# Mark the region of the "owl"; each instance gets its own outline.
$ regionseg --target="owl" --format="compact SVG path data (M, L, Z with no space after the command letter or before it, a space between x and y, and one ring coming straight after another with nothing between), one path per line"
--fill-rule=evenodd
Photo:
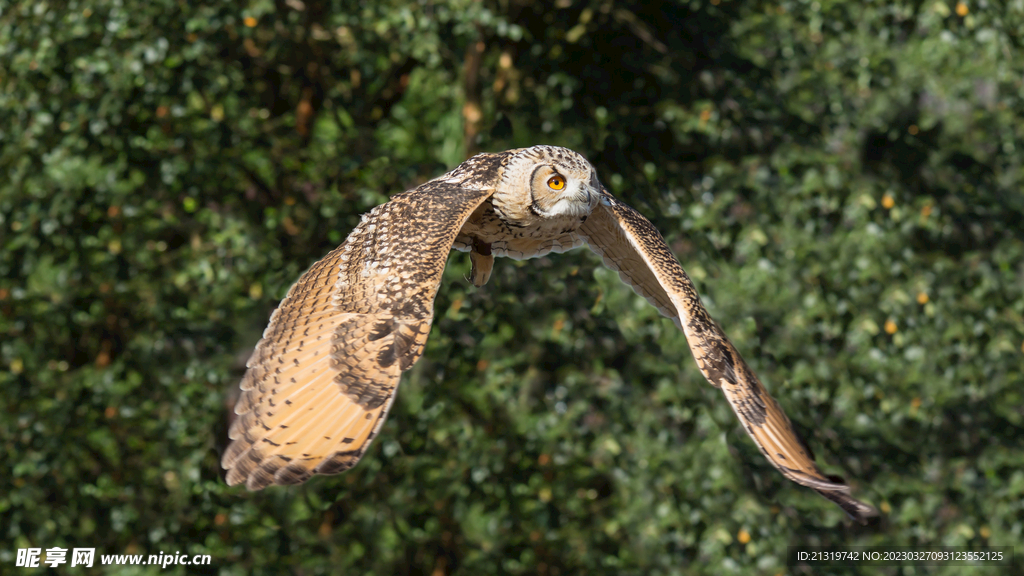
M469 252L472 283L481 287L489 280L495 257L526 259L588 245L621 279L682 329L697 365L710 384L722 391L742 425L767 459L788 479L817 491L862 523L876 511L853 497L843 480L825 475L781 408L706 311L693 284L656 229L644 216L612 196L601 184L593 167L580 153L551 145L534 147L472 157L449 172L370 210L343 243L299 277L276 310L247 364L229 435L232 441L221 458L228 485L244 483L249 490L304 482L314 475L340 473L355 466L379 431L394 400L401 375L421 357L431 328L434 301L450 250Z

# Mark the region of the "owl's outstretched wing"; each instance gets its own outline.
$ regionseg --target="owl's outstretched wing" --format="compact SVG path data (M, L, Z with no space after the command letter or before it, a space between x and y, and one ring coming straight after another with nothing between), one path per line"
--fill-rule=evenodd
M606 265L620 273L620 278L682 328L700 370L709 382L723 391L728 401L759 449L782 474L796 483L812 488L838 505L858 522L865 523L867 517L878 514L874 508L853 498L847 485L842 481L827 477L815 464L813 455L797 434L788 418L705 309L694 286L654 226L643 216L604 191L601 202L577 232L593 251L602 256Z
M244 482L249 490L258 490L272 484L298 484L317 474L335 474L355 466L383 424L402 372L410 368L422 354L432 322L434 298L454 239L470 214L494 192L458 170L395 197L367 213L342 245L317 262L294 284L274 314L247 366L229 435L232 440L222 458L229 486ZM485 165L498 156L480 158ZM494 167L482 166L482 174Z

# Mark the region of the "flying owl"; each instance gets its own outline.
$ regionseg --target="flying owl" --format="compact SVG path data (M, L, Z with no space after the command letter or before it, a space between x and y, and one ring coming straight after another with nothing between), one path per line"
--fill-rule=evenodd
M394 400L400 376L422 356L433 318L433 304L450 249L469 252L472 265L470 280L478 287L487 283L496 256L525 259L588 245L620 278L681 328L701 372L712 385L721 389L743 426L768 460L790 480L815 490L862 523L876 510L852 497L844 481L824 474L782 410L705 309L694 286L653 225L645 217L612 196L600 183L594 169L581 154L560 147L539 146L474 156L448 173L373 208L340 246L316 263L293 285L275 312L248 362L229 435L232 440L221 459L229 486L244 482L249 490L304 482L316 474L335 474L350 469L360 460L381 427Z

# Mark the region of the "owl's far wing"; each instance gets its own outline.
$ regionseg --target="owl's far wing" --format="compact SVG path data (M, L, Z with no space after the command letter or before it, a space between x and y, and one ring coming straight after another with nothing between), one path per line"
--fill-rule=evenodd
M433 303L453 240L469 216L494 190L463 186L465 178L457 171L392 198L367 214L342 245L312 266L291 288L272 318L248 362L229 435L232 440L222 458L229 486L244 482L249 490L258 490L272 484L298 484L316 474L335 474L355 466L384 422L402 372L410 368L422 354L432 322Z
M813 455L798 435L786 415L705 309L694 286L654 226L643 216L604 191L601 202L577 232L593 251L602 256L606 265L619 273L620 278L682 328L700 370L711 384L721 389L748 433L768 460L790 480L813 489L837 504L858 522L865 523L867 517L877 515L876 509L853 498L847 485L840 479L829 478L815 464Z

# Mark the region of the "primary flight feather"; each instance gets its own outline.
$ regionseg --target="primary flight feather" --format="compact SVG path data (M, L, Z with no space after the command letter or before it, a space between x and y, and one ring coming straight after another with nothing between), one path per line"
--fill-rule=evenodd
M650 221L609 194L600 184L592 166L580 154L557 146L534 147L474 156L450 172L391 199L365 215L343 244L318 262L297 281L280 304L248 362L229 435L232 440L221 460L230 485L244 483L252 491L274 484L298 484L317 474L335 474L356 465L384 422L400 378L422 355L433 317L433 305L448 254L453 249L471 253L471 282L480 287L487 282L496 256L524 259L587 245L628 284L682 329L699 368L710 383L721 389L749 435L772 464L791 480L820 492L862 523L877 511L852 497L846 483L825 476L781 409L705 309L694 286Z

